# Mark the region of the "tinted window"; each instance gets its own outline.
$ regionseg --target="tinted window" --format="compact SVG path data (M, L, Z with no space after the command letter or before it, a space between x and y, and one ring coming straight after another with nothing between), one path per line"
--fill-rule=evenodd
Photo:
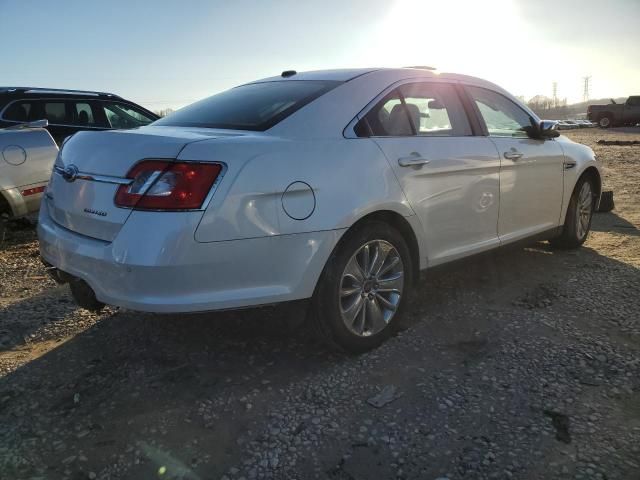
M374 107L356 127L356 133L360 136L367 136L369 132L362 126L365 122L373 136L406 136L410 135L431 136L464 136L472 134L466 115L459 99L454 89L450 85L423 82L403 85L389 94Z
M266 130L311 101L338 85L341 82L319 81L277 81L245 85L218 94L195 103L179 110L155 122L154 125L188 126L253 130Z
M11 104L3 114L3 119L15 121L25 122L29 121L29 117L31 109L31 102L26 102L15 102Z
M55 124L62 124L67 123L67 119L66 106L64 102L44 102L44 116L50 123Z
M154 121L147 114L126 104L120 103L103 102L102 105L109 124L112 128L121 129L133 128L146 125Z
M527 132L531 131L533 121L529 114L510 100L499 94L486 89L475 87L467 87L468 90L476 104L485 123L490 136L509 137L528 137Z
M74 124L82 126L95 126L96 124L94 113L91 105L87 103L83 103L79 102L74 104Z
M640 106L640 97L630 97L627 102L627 105L630 106Z

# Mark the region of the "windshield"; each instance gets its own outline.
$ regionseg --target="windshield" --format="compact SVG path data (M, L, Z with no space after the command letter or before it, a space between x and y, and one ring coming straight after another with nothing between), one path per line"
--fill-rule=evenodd
M264 131L273 126L297 110L342 83L334 81L276 81L243 85L204 99L181 109L155 122L154 125L199 127L249 130Z

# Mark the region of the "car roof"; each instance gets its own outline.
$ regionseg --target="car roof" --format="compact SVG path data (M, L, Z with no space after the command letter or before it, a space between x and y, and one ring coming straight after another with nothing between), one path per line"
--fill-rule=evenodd
M481 78L455 73L441 72L432 67L424 66L411 66L413 67L391 68L365 68L343 69L319 70L303 72L298 72L294 70L283 71L281 75L261 79L250 82L248 84L281 81L290 81L313 80L346 82L365 75L378 73L383 74L397 75L398 79L419 77L432 78L445 78L450 80L459 81L470 82L478 85L482 85L503 91L501 87Z
M95 91L79 90L33 87L0 86L0 94L4 94L44 96L48 96L52 95L59 96L82 97L104 97L121 99L121 97L112 93Z

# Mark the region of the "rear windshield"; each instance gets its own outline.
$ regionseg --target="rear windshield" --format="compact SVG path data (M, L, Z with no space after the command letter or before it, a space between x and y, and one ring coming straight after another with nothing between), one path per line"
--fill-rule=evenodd
M181 109L153 123L152 125L181 126L249 130L264 131L281 121L302 107L342 83L335 81L289 81L267 82L243 85L204 99Z

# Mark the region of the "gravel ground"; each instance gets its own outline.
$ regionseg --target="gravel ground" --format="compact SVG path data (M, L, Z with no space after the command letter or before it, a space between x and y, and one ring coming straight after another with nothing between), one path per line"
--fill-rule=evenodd
M504 250L431 272L419 287L400 334L375 351L358 357L330 352L307 335L298 305L202 315L158 316L113 309L95 315L76 309L66 289L48 280L39 261L33 227L13 227L0 251L0 478L87 479L264 479L640 479L640 201L640 146L597 145L595 140L639 140L640 130L591 130L570 131L569 136L594 148L605 167L607 187L615 190L616 210L595 216L592 234L582 250L571 252L555 252L544 243Z

